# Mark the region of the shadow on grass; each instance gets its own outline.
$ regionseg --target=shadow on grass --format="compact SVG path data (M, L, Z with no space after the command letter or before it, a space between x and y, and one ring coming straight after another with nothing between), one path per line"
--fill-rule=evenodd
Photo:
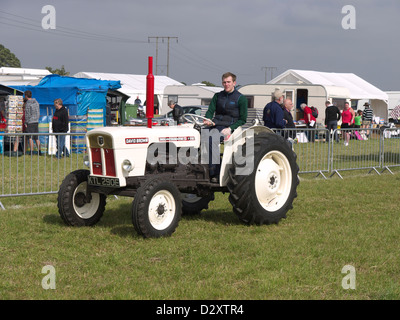
M189 221L199 221L199 220L212 223L226 225L247 225L243 223L239 220L239 219L232 211L226 210L203 210L200 214L190 215L182 215L182 219Z
M122 237L142 238L136 231L132 223L131 208L131 204L125 203L121 203L109 209L106 208L102 218L96 225L97 228L108 229L110 233ZM203 210L200 214L194 215L182 215L181 221L194 221L192 222L201 221L223 225L242 225L246 226L246 224L242 223L232 211L228 210ZM59 214L53 213L55 214L48 214L43 217L43 221L47 224L58 226L70 227L65 224Z

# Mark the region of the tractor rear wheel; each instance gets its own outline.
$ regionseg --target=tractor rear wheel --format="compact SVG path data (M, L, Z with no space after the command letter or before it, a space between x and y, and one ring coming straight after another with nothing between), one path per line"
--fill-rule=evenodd
M297 194L296 190L299 183L298 176L299 169L296 160L296 155L293 151L290 144L282 136L272 133L263 132L254 136L251 141L246 141L242 148L242 152L245 152L247 143L253 143L254 147L254 154L246 157L246 161L254 161L253 171L249 174L243 175L238 174L240 166L234 164L229 173L228 189L230 193L229 200L233 206L233 210L238 216L241 221L250 224L265 224L278 223L282 218L286 218L287 211L292 208L292 204Z
M200 197L194 194L182 193L182 215L195 215L200 214L200 212L204 209L208 209L208 206L209 202L215 200L214 193L210 193L209 195L204 197Z

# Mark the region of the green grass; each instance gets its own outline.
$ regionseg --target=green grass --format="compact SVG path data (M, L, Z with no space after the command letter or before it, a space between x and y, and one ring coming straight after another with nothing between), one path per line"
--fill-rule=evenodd
M183 217L175 233L170 238L154 239L143 239L135 231L131 222L130 212L132 199L108 197L105 215L97 226L86 228L65 227L58 214L55 195L9 198L0 199L7 210L0 212L0 299L234 299L400 299L400 269L398 261L400 242L399 192L400 173L363 175L358 172L346 174L345 181L335 177L328 180L311 178L302 174L294 207L278 225L262 226L248 226L241 223L233 213L226 194L217 194L209 209L196 217ZM45 265L54 265L56 273L56 290L44 290L40 284L44 276L41 271ZM341 285L344 275L340 272L345 265L353 265L356 271L356 290L344 290Z

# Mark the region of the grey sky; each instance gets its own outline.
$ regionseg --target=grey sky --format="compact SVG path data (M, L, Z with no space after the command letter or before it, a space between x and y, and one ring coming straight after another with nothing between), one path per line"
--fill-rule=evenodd
M172 39L170 45L170 78L189 84L206 80L219 85L222 72L229 71L238 74L238 84L263 83L265 78L264 66L276 67L275 76L289 69L299 69L332 72L347 72L354 73L383 90L400 90L399 62L400 0L355 0L351 1L333 0L249 0L245 1L207 0L152 0L140 1L118 0L111 1L11 0L0 0L0 43L10 49L21 61L23 68L43 68L47 66L58 68L62 65L72 74L82 71L143 74L147 74L147 56L156 57L155 41L148 43L148 36L163 36L178 37L178 43ZM56 30L42 30L41 24L45 14L40 13L44 5L53 5L56 10ZM356 11L356 30L346 30L342 28L342 8L346 5L353 5ZM167 43L159 43L159 74L166 74ZM133 42L123 42L115 38L130 39ZM117 41L107 40L108 36Z

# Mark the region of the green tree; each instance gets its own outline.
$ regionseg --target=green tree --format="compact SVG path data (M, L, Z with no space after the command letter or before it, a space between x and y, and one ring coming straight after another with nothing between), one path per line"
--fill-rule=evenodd
M216 85L208 81L203 81L200 83L207 85L205 86L215 87Z
M20 60L8 49L4 47L4 46L0 44L0 67L13 67L20 68L21 66Z
M50 67L45 67L45 69L46 69L53 74L57 74L61 76L69 76L70 74L70 72L67 72L64 67L64 65L61 65L63 66L59 69L54 69Z

